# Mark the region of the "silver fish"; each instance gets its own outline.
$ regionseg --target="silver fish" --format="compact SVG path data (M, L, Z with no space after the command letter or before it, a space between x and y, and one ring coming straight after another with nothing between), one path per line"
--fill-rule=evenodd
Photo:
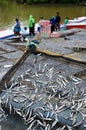
M32 128L34 125L36 121L34 120L29 126L27 129L28 130L32 129Z
M43 118L43 120L48 121L52 121L52 118Z
M73 128L72 127L67 125L68 130L73 130Z
M45 111L46 110L42 107L36 107L35 111L40 110L41 110Z
M45 128L45 130L50 130L50 125L48 123Z
M9 107L10 109L10 115L12 111L12 105L11 103Z
M55 127L55 126L58 122L56 119L52 124L51 128Z
M78 127L83 124L83 120L73 125L74 128Z
M37 120L38 125L40 125L44 127L46 127L44 126L46 125L44 121L43 123L39 120Z
M15 111L16 113L22 117L23 116L21 112L22 111L16 110Z
M54 69L54 67L53 67L50 69L49 70L46 74L47 78L48 76L51 81L52 79Z
M39 111L37 111L36 115L37 115L43 118L43 114Z
M76 114L74 114L72 124L74 126L76 124L77 118Z
M49 117L50 113L48 110L46 117L47 119Z
M44 73L45 69L46 69L47 63L45 63L42 69L42 73Z

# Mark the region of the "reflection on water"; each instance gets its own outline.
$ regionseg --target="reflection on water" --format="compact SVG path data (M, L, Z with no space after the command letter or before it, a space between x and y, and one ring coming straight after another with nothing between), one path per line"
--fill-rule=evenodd
M13 25L16 17L18 17L23 23L23 21L27 21L30 13L31 14L34 16L34 17L36 21L37 22L40 18L42 15L45 19L49 19L52 15L56 15L56 12L59 11L61 15L62 19L62 23L65 18L67 15L70 19L81 16L85 16L86 14L86 7L84 6L74 6L70 5L72 6L54 5L35 5L37 6L33 5L26 5L10 3L10 4L8 3L7 5L3 6L0 7L0 28L6 27L9 26L9 27ZM26 23L27 25L27 22Z

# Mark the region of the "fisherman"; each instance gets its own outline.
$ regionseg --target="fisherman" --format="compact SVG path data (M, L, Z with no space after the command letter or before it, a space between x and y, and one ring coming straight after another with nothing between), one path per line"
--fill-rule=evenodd
M65 24L69 23L69 18L67 16L64 21L64 25Z
M19 35L20 37L21 33L20 35L21 28L19 19L16 18L15 21L16 21L16 25L14 26L14 30L13 30L15 35Z
M22 40L20 41L25 41L25 39L28 35L29 34L28 29L29 28L25 27L21 29Z
M54 16L53 15L50 19L51 28L51 32L52 34L54 30L55 32L55 29L56 21Z
M61 17L59 12L57 12L56 15L56 31L58 29L60 32L60 27Z
M28 24L29 29L29 33L30 37L32 34L34 37L35 33L35 20L31 14L29 17Z

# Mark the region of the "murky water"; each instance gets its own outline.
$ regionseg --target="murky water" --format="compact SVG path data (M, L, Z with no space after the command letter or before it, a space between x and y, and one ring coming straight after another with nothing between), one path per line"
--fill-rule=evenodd
M65 5L66 6L62 5L27 5L17 4L12 2L0 7L0 28L9 27L13 26L15 22L15 18L18 17L21 21L22 23L27 25L27 21L30 14L32 14L34 16L36 23L40 18L42 16L46 19L51 19L49 18L53 15L56 15L56 12L59 11L61 16L62 21L62 23L66 16L67 17L68 15L69 19L71 19L76 17L85 16L86 14L86 7L84 6L72 6L74 5L69 6Z

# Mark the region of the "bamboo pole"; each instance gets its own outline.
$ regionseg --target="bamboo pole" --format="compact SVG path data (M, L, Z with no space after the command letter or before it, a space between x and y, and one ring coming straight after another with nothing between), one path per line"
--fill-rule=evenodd
M0 82L0 93L4 87L5 84L7 84L17 70L18 70L19 66L21 66L29 55L30 55L30 50L28 48L24 53L18 60L8 71L3 77Z
M3 77L0 82L0 92L1 92L5 85L6 84L8 83L14 74L18 69L24 62L31 53L31 50L28 48L27 48L24 53L18 60L8 71ZM31 40L39 40L39 34L35 35L33 39Z

